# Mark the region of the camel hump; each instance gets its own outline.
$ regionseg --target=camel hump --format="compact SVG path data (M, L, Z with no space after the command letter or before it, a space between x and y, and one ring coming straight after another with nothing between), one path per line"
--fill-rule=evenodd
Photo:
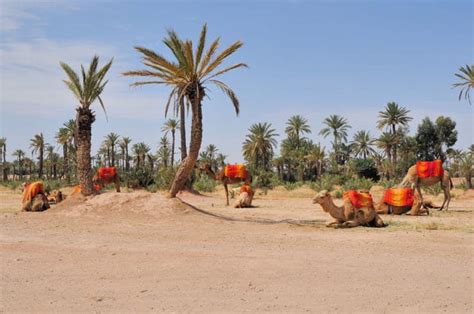
M354 207L356 208L369 207L373 207L373 199L370 193L366 191L347 190L349 191L344 192L343 196L343 200L349 200Z
M246 179L250 176L244 164L235 164L233 165L226 165L224 168L224 175L229 178L237 178Z
M420 178L438 177L442 177L444 173L444 171L441 160L436 160L432 161L417 161L416 164L417 176Z

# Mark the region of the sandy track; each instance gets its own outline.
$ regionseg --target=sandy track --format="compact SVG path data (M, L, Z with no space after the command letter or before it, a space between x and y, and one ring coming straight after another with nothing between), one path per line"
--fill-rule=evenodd
M183 194L183 199L204 209L226 216L248 219L262 218L277 220L283 218L316 220L312 225L266 224L231 222L196 213L175 200L169 200L158 194L136 192L119 194L107 193L86 202L66 202L46 213L4 213L1 218L2 310L6 312L135 311L239 312L256 311L303 312L307 311L344 312L447 312L470 313L473 307L473 252L472 209L443 213L430 217L383 217L393 225L383 229L334 230L323 227L322 221L329 218L306 199L285 200L262 197L256 201L258 208L239 210L222 207L223 196L216 194L204 197ZM434 223L440 230L425 230ZM460 227L456 227L460 221L467 221Z

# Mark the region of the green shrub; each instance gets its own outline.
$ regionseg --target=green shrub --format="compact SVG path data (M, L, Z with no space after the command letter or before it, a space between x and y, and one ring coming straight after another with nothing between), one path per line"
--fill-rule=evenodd
M399 180L391 179L383 179L379 181L378 184L382 186L386 189L391 188L397 186L400 182Z
M169 190L174 180L177 170L177 168L171 167L165 167L167 168L161 167L158 171L154 179L154 183L156 186L155 188L158 190Z
M370 179L363 178L359 178L355 179L356 178L352 178L348 180L342 185L342 189L345 191L350 190L368 190L376 183Z
M276 174L270 171L256 171L253 177L253 184L252 184L254 188L269 189L271 189L281 184Z
M461 183L455 186L455 188L464 190L464 191L468 190L468 187L465 182L461 182Z
M310 188L311 188L317 191L328 190L326 191L331 191L333 190L333 186L338 184L335 182L339 182L341 178L342 177L328 174L325 174L320 177L320 179L316 181L309 184Z
M436 184L431 186L425 187L423 187L423 190L428 193L435 196L439 195L442 191L442 189L440 185L438 184Z
M154 174L151 170L150 168L143 168L139 169L135 169L130 172L126 174L121 174L122 182L123 180L125 186L130 186L133 188L146 188L146 187L154 182Z
M194 182L193 187L194 189L200 192L213 192L218 184L218 182L210 178L206 175L202 175L198 177L198 179Z
M380 178L377 169L373 160L371 159L365 159L357 158L359 159L354 159L350 161L350 167L355 173L359 178L366 178L374 180L374 181L378 181Z
M292 182L288 182L283 185L286 190L291 191L302 186L302 182L296 182L290 183Z
M337 190L333 192L334 197L338 199L342 198L343 194L343 191L341 190Z

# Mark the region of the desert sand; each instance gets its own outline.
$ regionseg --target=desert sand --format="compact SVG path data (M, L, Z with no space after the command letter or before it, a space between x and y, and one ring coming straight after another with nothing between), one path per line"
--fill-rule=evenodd
M388 227L382 228L329 229L324 225L332 219L310 200L314 191L303 189L288 192L278 189L266 195L257 195L254 208L236 209L226 206L222 190L206 195L181 194L179 199L167 199L164 194L139 191L121 193L109 192L87 199L81 196L69 199L45 212L39 213L18 212L20 193L0 188L1 235L1 312L264 312L428 312L473 313L473 236L474 196L472 191L462 193L454 199L448 212L433 211L430 217L382 216Z

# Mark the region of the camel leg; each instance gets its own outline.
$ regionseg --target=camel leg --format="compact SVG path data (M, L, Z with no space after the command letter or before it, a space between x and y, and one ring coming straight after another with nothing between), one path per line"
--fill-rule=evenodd
M224 186L226 198L226 205L229 206L229 200L228 187L226 182L224 182Z
M115 183L116 192L120 192L121 185L121 181L119 176L117 175L116 174L115 180L114 184Z
M421 206L420 209L423 209L424 207L423 196L421 192L420 180L417 176L416 185L416 189L420 197Z
M448 210L449 203L450 199L450 195L449 184L448 182L448 186L445 185L443 181L441 181L441 187L443 191L444 195L444 199L442 204L439 210L442 210L446 204L446 210Z
M351 221L353 220L345 222L341 225L339 226L342 228L351 228L359 226L359 223L355 221Z
M383 221L379 215L376 215L375 220L374 218L375 226L375 227L382 228L380 227L385 227L384 221Z
M327 224L326 227L330 227L337 228L340 224L340 222L338 221L334 221L332 222Z

